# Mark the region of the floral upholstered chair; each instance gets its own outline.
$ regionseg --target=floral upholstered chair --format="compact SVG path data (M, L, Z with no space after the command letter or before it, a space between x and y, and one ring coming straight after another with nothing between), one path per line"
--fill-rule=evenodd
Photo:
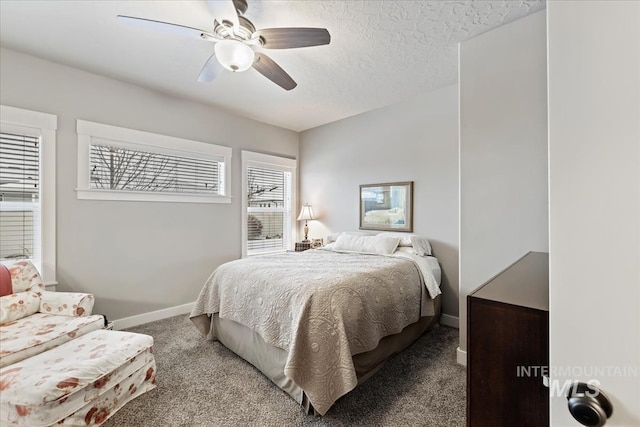
M94 330L104 327L103 317L99 315L91 315L94 302L93 295L84 293L52 292L45 290L41 277L34 265L27 261L20 261L8 267L0 265L0 368L28 358Z

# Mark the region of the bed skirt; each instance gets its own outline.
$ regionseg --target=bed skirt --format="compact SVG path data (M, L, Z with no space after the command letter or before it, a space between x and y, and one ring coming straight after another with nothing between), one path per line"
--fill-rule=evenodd
M219 318L218 314L214 314L211 320L217 339L226 347L250 363L258 369L275 384L289 395L304 408L306 413L311 413L313 409L303 390L283 373L287 358L287 351L268 344L256 333L250 329L238 323L231 320ZM428 302L433 305L434 315L422 317L419 321L407 326L399 333L382 338L375 349L352 356L358 380L358 385L364 382L381 368L386 360L405 349L436 324L440 316L441 310L441 296L439 295Z

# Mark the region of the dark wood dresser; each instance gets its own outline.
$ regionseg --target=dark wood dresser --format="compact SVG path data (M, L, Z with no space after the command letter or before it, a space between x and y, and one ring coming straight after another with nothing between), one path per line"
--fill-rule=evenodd
M467 426L518 427L549 425L549 392L543 383L542 374L547 375L549 340L548 336L549 280L548 253L530 252L467 296Z

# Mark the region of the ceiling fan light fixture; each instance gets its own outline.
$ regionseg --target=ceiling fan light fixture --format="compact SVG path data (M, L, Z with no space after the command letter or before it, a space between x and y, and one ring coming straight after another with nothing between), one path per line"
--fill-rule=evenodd
M255 58L255 53L251 47L238 40L223 40L216 43L215 48L215 53L216 57L222 66L227 69L234 72L240 72L245 71L251 67Z

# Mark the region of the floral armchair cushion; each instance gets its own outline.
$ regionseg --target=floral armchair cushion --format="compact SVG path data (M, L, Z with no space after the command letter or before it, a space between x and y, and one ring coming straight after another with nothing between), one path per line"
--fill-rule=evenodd
M94 303L94 297L92 294L73 292L51 292L45 291L40 298L40 305L39 312L44 313L78 317L91 315Z

